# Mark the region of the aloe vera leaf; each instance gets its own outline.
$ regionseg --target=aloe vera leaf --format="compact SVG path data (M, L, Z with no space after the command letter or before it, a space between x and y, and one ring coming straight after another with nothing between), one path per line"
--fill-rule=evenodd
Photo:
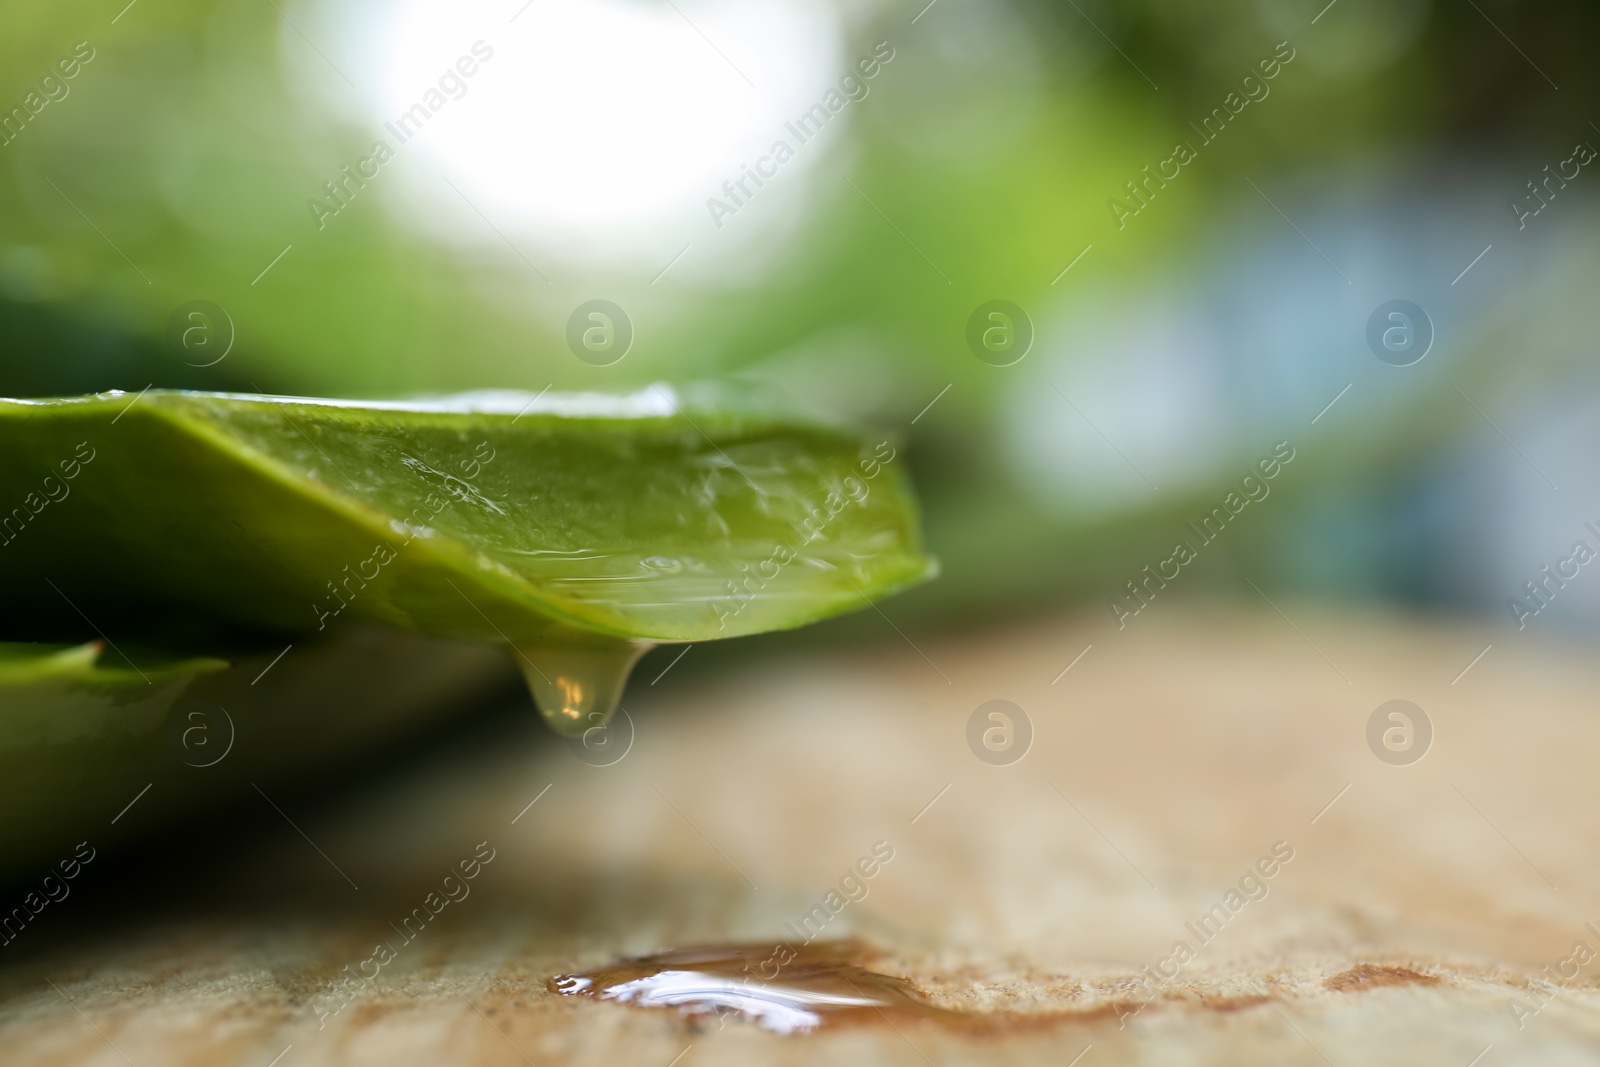
M345 626L335 633L297 640L285 656L283 647L240 655L172 659L117 642L139 667L98 641L80 646L0 643L0 882L56 860L85 837L97 849L238 801L256 808L265 806L252 783L260 783L278 803L294 783L348 770L353 756L372 753L449 716L474 710L490 698L499 699L512 675L502 653L488 645L427 639L391 627Z
M483 394L425 402L381 404L159 391L47 401L0 401L0 500L18 504L0 517L0 572L28 618L107 628L195 617L287 631L317 631L350 619L388 623L431 636L503 642L516 650L542 709L558 727L579 731L609 709L634 659L653 642L705 640L791 627L850 610L931 576L933 564L919 549L915 503L892 443L783 414L724 391L678 392L660 385L630 396Z
M102 658L105 641L77 645L0 642L0 878L30 858L35 848L71 845L65 838L79 829L74 818L84 802L99 795L116 776L126 757L160 729L174 703L197 676L226 670L227 662L212 658L157 661L145 655L143 667L135 669L114 653ZM117 812L104 813L107 821Z
M104 656L105 641L76 645L0 642L0 753L69 742L79 738L106 738L114 735L143 732L161 719L185 687L197 676L226 669L227 661L211 657L157 660L144 655L137 669L115 654Z

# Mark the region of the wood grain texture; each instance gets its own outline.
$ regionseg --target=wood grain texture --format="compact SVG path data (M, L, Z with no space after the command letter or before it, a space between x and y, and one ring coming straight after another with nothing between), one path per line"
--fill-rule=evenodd
M1171 607L1117 633L1099 616L951 640L761 665L717 676L642 677L627 703L637 734L629 755L611 767L589 766L528 724L438 756L300 824L328 860L287 828L253 843L244 861L212 874L214 906L140 910L0 969L0 1043L7 1062L49 1064L260 1064L372 1064L670 1064L993 1064L1122 1064L1437 1064L1600 1064L1600 960L1553 978L1578 942L1600 951L1600 901L1597 682L1585 650L1393 616L1327 613L1283 603L1285 615ZM547 977L681 944L780 939L879 840L895 850L862 899L831 918L824 935L862 937L882 970L907 976L936 1004L1067 1017L983 1041L931 1027L866 1026L787 1039L744 1024L695 1026L671 1014L555 997ZM967 749L966 726L974 707L1000 697L1024 708L1036 732L1028 755L1012 766L986 766ZM1430 753L1412 766L1387 766L1366 747L1367 717L1397 696L1422 706L1436 731ZM461 899L405 943L394 928L482 841L495 851ZM1294 854L1205 944L1190 929L1279 841ZM387 938L397 957L319 1029L330 981ZM1137 1014L1141 973L1182 939L1196 956ZM1492 640L1495 648L1454 685L1451 680ZM1051 681L1091 641L1094 647L1054 685Z

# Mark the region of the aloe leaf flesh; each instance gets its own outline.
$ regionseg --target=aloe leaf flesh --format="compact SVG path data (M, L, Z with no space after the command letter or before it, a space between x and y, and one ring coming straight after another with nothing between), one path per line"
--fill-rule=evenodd
M514 651L546 719L564 733L580 733L609 714L633 661L654 643L700 641L788 628L861 607L931 576L934 564L920 550L915 501L893 442L788 414L734 392L655 387L627 396L495 393L387 403L158 391L0 404L0 573L11 603L7 636L179 632L215 626L316 634L356 622L397 626L428 637L497 642Z

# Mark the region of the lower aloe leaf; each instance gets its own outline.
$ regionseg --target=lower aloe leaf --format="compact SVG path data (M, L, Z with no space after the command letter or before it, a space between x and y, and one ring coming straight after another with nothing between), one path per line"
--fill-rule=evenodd
M99 641L79 646L0 643L0 884L69 853L74 843L86 839L91 849L129 840L157 826L193 818L239 801L270 813L257 789L279 804L295 784L348 771L354 755L372 753L503 695L511 674L501 652L484 644L431 640L388 627L344 626L336 633L298 640L291 647L218 658L170 659L118 642L126 657ZM0 943L16 931L0 923Z
M0 532L0 570L19 618L77 633L86 622L108 634L215 625L317 633L354 621L393 624L428 636L498 642L513 649L547 719L564 732L580 733L610 712L633 661L655 642L699 641L792 627L856 608L931 576L933 565L921 552L909 479L892 443L785 414L723 391L678 392L659 385L631 396L476 394L427 402L371 403L156 391L43 401L0 401Z
M136 667L116 653L106 655L103 640L75 646L0 642L0 724L0 753L27 751L81 738L107 738L150 731L162 720L177 697L196 676L227 669L227 662L213 657L164 661L141 655L142 666Z

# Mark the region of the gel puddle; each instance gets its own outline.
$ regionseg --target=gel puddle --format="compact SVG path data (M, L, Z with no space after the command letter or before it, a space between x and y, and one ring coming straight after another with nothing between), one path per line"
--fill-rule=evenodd
M1194 991L1168 990L1146 1001L1132 996L1040 1010L957 1010L932 1004L908 979L872 970L862 963L878 955L863 941L847 939L776 948L769 942L682 948L625 960L603 968L549 978L545 988L560 996L610 1001L645 1010L672 1011L696 1024L731 1019L753 1024L780 1035L803 1035L829 1029L871 1024L929 1024L974 1037L997 1037L1051 1029L1064 1025L1117 1021L1120 1025L1149 1007L1224 1014L1264 1007L1284 995L1208 995ZM1438 984L1443 978L1399 966L1364 963L1350 970L1321 979L1319 989L1335 993L1357 993L1384 986Z
M788 962L769 944L736 944L674 950L620 962L601 969L550 978L546 988L559 995L609 1000L641 1008L674 1009L685 1017L701 1020L732 1017L781 1034L801 1034L832 1026L886 1021L933 1020L968 1027L986 1022L979 1017L943 1009L927 1003L907 980L870 970L855 962L863 948L853 940L811 944L787 951Z

